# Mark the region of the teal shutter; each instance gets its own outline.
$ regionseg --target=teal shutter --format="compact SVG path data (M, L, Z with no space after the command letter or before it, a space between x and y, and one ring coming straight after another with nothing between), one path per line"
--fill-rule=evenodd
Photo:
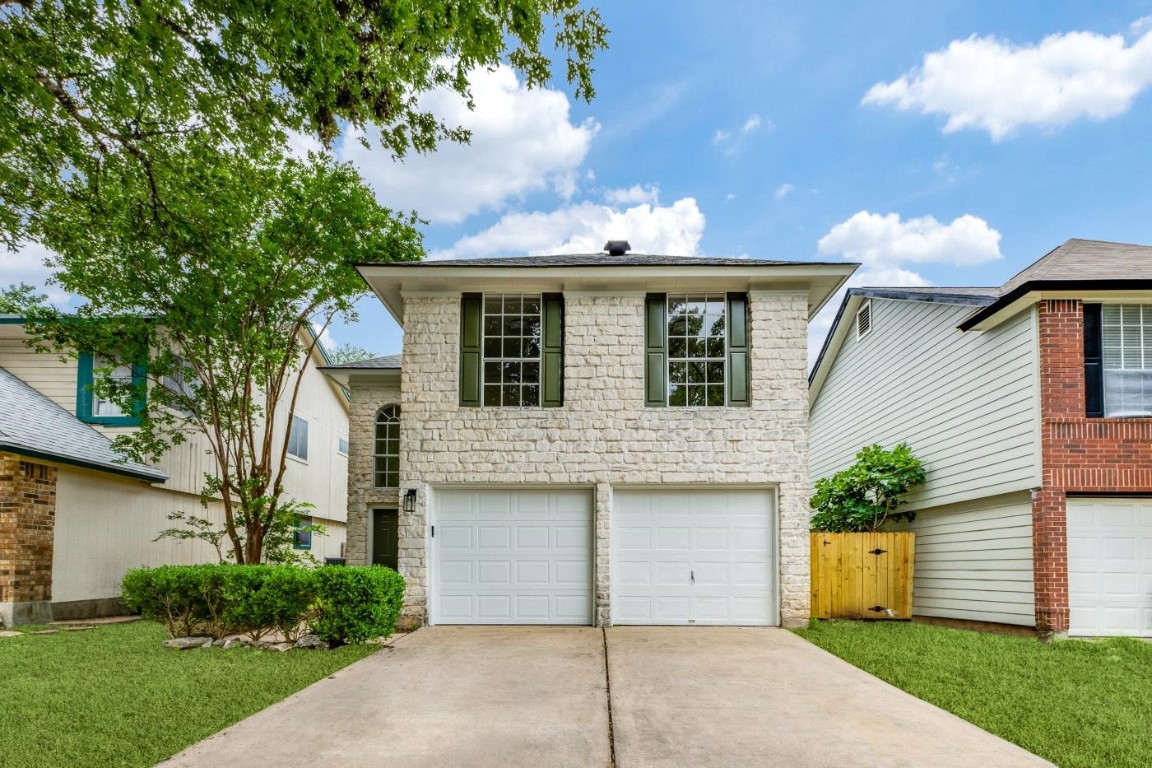
M749 392L750 386L749 380L748 335L748 308L747 293L728 293L727 298L728 361L727 381L729 406L749 406L750 402Z
M650 407L662 407L666 405L667 400L666 369L666 294L647 294L645 302L645 406Z
M460 352L459 379L460 405L467 407L479 407L481 403L481 331L482 295L478 293L469 293L462 296L461 305Z
M92 410L93 394L91 388L94 378L93 370L94 364L93 355L87 351L79 354L77 370L78 374L77 383L76 417L82 421L89 422L93 416Z
M560 407L563 402L563 357L564 329L563 296L555 292L542 295L542 334L541 407Z

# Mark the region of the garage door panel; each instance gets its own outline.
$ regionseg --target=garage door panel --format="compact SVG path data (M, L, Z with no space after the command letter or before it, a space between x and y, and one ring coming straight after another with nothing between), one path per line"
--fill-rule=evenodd
M1147 544L1152 538L1152 499L1099 499L1075 498L1068 500L1067 511L1068 528L1070 635L1129 635L1152 637L1152 547Z
M592 619L592 528L591 497L588 492L571 490L453 489L434 493L432 516L436 529L432 544L433 575L432 622L447 624L590 624Z
M613 622L623 624L776 624L775 570L772 493L765 491L730 490L720 489L676 492L618 491L613 500Z

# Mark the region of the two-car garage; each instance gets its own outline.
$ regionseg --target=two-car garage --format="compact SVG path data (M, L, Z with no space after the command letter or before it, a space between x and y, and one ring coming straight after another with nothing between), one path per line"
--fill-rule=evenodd
M612 495L609 535L597 542L592 488L441 488L432 492L429 621L434 624L594 624L597 548L610 553L611 615L616 624L696 624L777 625L776 548L774 493L768 489L616 489Z

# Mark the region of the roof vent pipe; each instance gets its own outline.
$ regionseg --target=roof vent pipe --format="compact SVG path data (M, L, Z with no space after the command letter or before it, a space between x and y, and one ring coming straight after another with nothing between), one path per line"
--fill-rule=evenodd
M628 241L622 240L611 240L606 243L604 249L610 256L622 256L632 249Z

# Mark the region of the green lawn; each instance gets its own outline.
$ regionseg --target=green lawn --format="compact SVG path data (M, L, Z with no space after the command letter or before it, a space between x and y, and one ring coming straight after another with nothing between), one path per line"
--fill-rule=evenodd
M1070 640L1044 645L1032 639L973 632L914 623L830 622L816 622L797 634L849 662L906 691L951 712L1065 768L1111 768L1152 766L1152 643L1126 639L1091 642Z
M377 646L349 646L330 651L261 651L245 648L174 651L161 646L166 635L160 626L146 622L102 626L92 630L0 639L0 766L30 768L45 766L149 766L377 650Z

